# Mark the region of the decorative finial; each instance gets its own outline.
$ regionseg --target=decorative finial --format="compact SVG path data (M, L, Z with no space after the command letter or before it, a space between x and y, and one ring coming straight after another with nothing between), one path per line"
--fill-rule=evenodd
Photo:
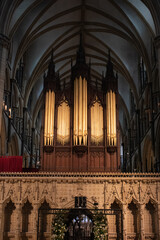
M51 57L48 68L48 75L54 75L55 73L55 66L53 56L53 48L51 52Z
M85 52L83 46L82 32L80 32L80 40L79 49L77 53L77 56L76 63L85 63Z
M113 67L113 65L111 61L110 49L108 49L108 57L107 70L106 75L109 76L114 76Z

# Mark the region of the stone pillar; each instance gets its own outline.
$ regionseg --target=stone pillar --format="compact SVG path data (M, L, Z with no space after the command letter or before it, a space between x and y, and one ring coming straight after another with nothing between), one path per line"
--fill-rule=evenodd
M3 206L4 205L0 204L0 240L3 240L3 236L4 222L4 217L3 210Z
M20 235L22 223L22 209L21 204L15 204L16 206L16 211L15 209L16 213L16 217L15 228L15 240L20 240L21 235L20 237Z
M9 43L9 39L5 36L2 34L0 34L0 137L1 135L1 131L2 115L2 108L3 100L4 88L5 76L6 62L8 54Z
M123 240L127 240L127 205L125 204L123 204L122 209L123 223Z
M140 240L145 240L144 224L144 204L140 204L139 210L140 214Z
M37 239L37 234L38 220L38 211L39 207L38 204L34 204L33 207L33 216L32 214L33 218L33 230L32 239L36 239L35 240Z
M160 86L160 35L158 35L155 39L155 45L157 49L158 53L158 62L159 76L159 88Z

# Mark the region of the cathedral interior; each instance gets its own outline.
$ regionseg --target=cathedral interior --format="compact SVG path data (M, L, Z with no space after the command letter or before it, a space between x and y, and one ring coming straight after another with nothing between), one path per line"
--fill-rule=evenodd
M63 239L72 240L78 239L91 240L95 239L94 226L94 211L98 209L104 211L107 228L107 237L98 239L119 240L160 240L160 0L154 0L52 0L1 0L0 5L0 240L36 240L62 239L52 237L53 229L53 223L57 217L60 209L68 216L66 223L67 229Z

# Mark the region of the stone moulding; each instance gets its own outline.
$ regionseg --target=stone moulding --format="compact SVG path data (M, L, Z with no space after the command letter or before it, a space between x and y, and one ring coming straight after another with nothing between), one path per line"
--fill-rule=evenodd
M137 179L141 178L145 179L146 178L160 178L160 173L127 173L113 172L108 173L98 172L60 172L23 172L25 173L17 172L0 172L0 178L7 177L7 178L12 177L73 177L92 177L111 178L133 178L133 179L137 178Z

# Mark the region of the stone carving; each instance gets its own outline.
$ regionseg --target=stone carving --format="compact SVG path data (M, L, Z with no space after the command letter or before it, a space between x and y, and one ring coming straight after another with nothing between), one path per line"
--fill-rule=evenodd
M50 206L61 208L65 206L67 207L72 205L74 208L74 196L85 196L90 204L98 203L99 208L106 206L109 208L113 202L116 202L122 210L125 216L124 221L127 222L128 214L128 206L132 201L136 204L138 213L142 222L145 224L145 218L143 218L143 209L149 201L158 213L160 204L157 193L159 189L160 177L155 174L154 182L150 180L153 178L154 174L149 174L152 176L147 176L143 181L139 175L134 176L134 180L132 180L132 174L113 173L108 175L103 173L56 173L55 175L51 173L32 173L32 178L28 173L21 174L23 173L17 174L7 174L7 178L3 175L0 176L0 203L2 215L4 214L4 210L7 202L11 200L15 204L17 211L18 222L20 222L23 204L28 200L34 208L32 212L32 218L36 223L38 215L38 209L45 200ZM156 239L156 235L159 238L158 232L154 232L150 234L145 234L144 227L141 231L141 235L144 234L144 239ZM124 227L124 231L125 239L133 239L134 234L129 233L126 227ZM16 225L19 227L12 233L15 237L16 231L22 232L21 225ZM30 231L31 236L35 234L35 224L31 232ZM1 224L0 229L3 225L4 217L2 217L0 223ZM109 240L114 236L110 235ZM158 217L159 213L154 215Z

